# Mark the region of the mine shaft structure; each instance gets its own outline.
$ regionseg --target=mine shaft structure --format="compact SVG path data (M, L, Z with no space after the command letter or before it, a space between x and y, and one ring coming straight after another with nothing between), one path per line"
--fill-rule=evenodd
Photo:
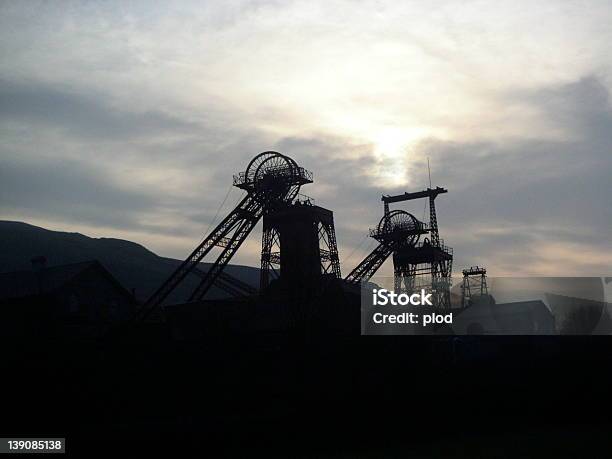
M312 183L312 174L287 156L277 152L269 151L258 155L251 160L245 171L234 176L233 185L245 191L246 195L236 206L204 239L147 301L141 310L139 317L142 321L162 305L164 301L191 272L200 276L199 282L187 301L200 301L218 279L224 284L228 284L228 276L223 276L223 270L261 218L268 213L291 204L297 196L302 185ZM202 272L199 264L214 248L221 251L206 272Z
M417 192L393 196L383 196L382 199L386 206L392 203L410 201L427 198L429 205L429 238L425 238L420 244L402 247L393 253L395 292L399 293L424 288L431 292L434 306L441 309L451 309L450 295L453 253L453 249L445 245L443 239L440 238L435 204L435 200L440 194L447 193L447 189L436 187Z
M310 290L321 286L321 280L327 277L341 278L339 258L333 216L330 210L314 205L310 198L302 199L298 198L292 203L275 209L264 216L263 223L260 283L260 290L264 291L273 279L281 279L286 289L301 295Z
M388 258L389 256L403 247L412 246L418 243L420 236L428 232L426 226L410 213L402 210L394 210L389 213L388 206L385 206L385 212L376 228L370 229L369 235L379 243L353 270L345 279L348 282L354 284L369 280Z
M138 318L144 320L157 310L174 290L191 274L199 277L199 283L186 301L191 302L202 300L213 285L234 297L242 298L255 296L258 292L254 287L229 275L224 269L262 217L264 225L263 230L260 285L262 290L268 287L272 277L279 278L287 289L298 294L314 290L323 284L321 279L341 277L337 245L332 212L319 206L315 206L310 199L299 198L301 186L313 182L312 173L297 164L292 158L274 151L266 151L251 159L245 171L233 176L233 185L247 193L236 206L204 239L147 301L141 310ZM218 254L206 271L200 264L215 249Z
M394 292L399 293L424 288L431 292L434 305L439 308L450 309L450 293L453 253L452 248L445 245L439 234L435 202L438 195L448 192L445 188L437 187L413 193L406 193L394 196L383 195L381 199L384 205L384 214L376 229L370 231L370 236L380 242L374 249L345 279L351 284L369 280L389 256L393 255L394 271ZM429 203L429 224L419 221L411 214L402 210L389 210L389 204L416 200L427 198ZM430 235L419 242L420 236L424 234Z
M473 304L475 300L488 296L488 290L486 274L487 272L484 267L475 266L468 269L464 269L462 272L463 276L461 287L462 295L462 302L461 304L462 308L466 308Z

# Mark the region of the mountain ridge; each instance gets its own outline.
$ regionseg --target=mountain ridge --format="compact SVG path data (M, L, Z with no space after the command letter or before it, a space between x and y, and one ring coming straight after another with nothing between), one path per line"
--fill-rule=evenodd
M6 272L31 269L30 259L41 254L47 258L48 266L54 266L93 260L97 260L116 277L119 282L128 290L134 290L138 301L144 301L171 274L182 261L158 255L141 244L127 240L115 238L93 238L77 232L56 231L19 221L0 220L0 272ZM259 269L240 265L228 265L225 271L250 285L257 286L259 277ZM200 281L195 275L187 277L184 281L168 299L168 303L184 301ZM225 293L213 287L209 293L210 297L216 298L225 297ZM202 263L202 269L206 270L210 264Z

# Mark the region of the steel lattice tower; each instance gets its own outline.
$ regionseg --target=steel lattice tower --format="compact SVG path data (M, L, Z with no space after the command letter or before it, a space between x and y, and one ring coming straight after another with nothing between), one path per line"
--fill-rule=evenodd
M369 280L391 254L395 253L402 247L415 245L418 241L420 236L428 232L426 226L410 213L402 210L389 211L388 205L385 202L385 212L377 227L370 230L369 235L373 238L378 241L378 244L366 258L360 262L346 278L349 283L357 284L363 281Z
M264 290L272 279L280 279L285 288L299 294L303 294L305 290L316 289L322 279L328 274L336 278L341 278L339 259L333 217L333 213L329 210L315 205L308 199L298 201L278 208L264 216L263 223L260 290Z
M450 308L450 293L453 253L452 248L446 246L440 237L435 206L435 199L440 194L447 193L446 189L436 187L413 193L406 193L395 196L383 196L384 214L376 230L371 230L370 235L379 241L379 245L347 276L346 280L353 283L369 280L389 256L393 253L394 271L394 292L412 291L418 288L426 288L431 291L437 308ZM414 200L428 197L429 207L429 224L422 223L406 212L397 210L389 211L389 204ZM429 237L419 243L418 236L429 232ZM406 223L412 220L412 224Z
M424 239L421 244L407 247L403 247L396 251L393 257L394 264L395 292L399 293L416 289L425 288L431 291L434 304L439 308L450 309L450 294L453 254L453 249L445 245L439 234L435 200L439 194L447 193L447 189L436 187L413 193L406 193L396 196L383 196L382 199L386 204L428 198L429 208L429 238Z
M465 308L471 305L477 297L483 298L483 297L488 296L488 289L486 275L486 269L482 267L476 266L475 267L471 267L462 271L463 275L463 279L461 287L462 293L462 307Z
M195 249L147 301L139 314L139 318L143 320L159 307L168 296L185 278L190 273L196 273L200 278L200 282L189 298L189 302L202 299L212 285L221 279L221 284L228 284L228 276L223 276L223 270L257 223L264 215L290 203L296 198L302 185L312 182L312 173L297 165L294 160L278 152L269 151L257 155L247 166L246 171L234 176L232 184L248 193L239 203ZM218 248L220 253L207 271L203 274L198 265L213 248ZM235 282L230 288L236 288Z

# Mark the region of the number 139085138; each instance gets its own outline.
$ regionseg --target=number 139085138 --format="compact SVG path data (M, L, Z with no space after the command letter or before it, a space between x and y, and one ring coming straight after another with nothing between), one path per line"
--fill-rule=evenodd
M44 439L28 438L4 438L0 440L0 453L14 453L25 452L30 453L34 452L43 453L65 453L65 438L48 438Z

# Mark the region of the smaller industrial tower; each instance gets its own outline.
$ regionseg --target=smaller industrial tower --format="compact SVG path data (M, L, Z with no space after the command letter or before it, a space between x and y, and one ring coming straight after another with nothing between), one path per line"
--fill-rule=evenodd
M369 235L379 243L353 270L345 279L348 283L355 285L370 279L382 265L391 254L396 253L401 247L412 247L417 244L421 235L429 233L426 225L418 220L411 214L402 210L394 210L390 212L387 205L385 205L385 212L376 228L370 230Z
M462 293L462 308L466 308L471 305L476 301L485 297L485 295L488 299L488 289L486 275L486 270L484 267L474 266L476 267L471 267L462 271L463 275L463 279L461 287Z
M394 272L394 289L396 293L414 291L423 288L431 292L435 307L443 309L451 309L450 294L453 253L453 249L445 245L439 234L435 204L435 199L440 195L449 191L440 187L436 187L417 192L393 196L382 196L385 215L390 215L388 204L427 198L429 205L429 216L428 229L429 237L418 244L401 246L393 252Z
M369 280L389 256L393 253L394 271L394 293L411 292L423 288L432 294L433 303L437 308L450 309L450 293L453 253L453 249L445 245L439 235L435 203L437 195L448 192L445 188L437 187L417 192L391 196L383 195L381 199L384 204L384 213L377 228L370 230L370 236L380 242L353 270L345 279L350 284L357 284ZM414 200L428 197L429 207L429 223L418 221L412 214L402 210L389 210L389 204ZM420 242L420 235L429 235L424 240Z

